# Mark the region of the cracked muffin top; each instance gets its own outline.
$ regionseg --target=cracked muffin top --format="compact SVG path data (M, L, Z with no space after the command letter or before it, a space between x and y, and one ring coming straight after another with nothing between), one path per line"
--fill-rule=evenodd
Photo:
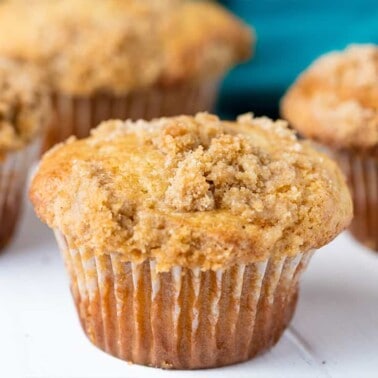
M45 71L52 90L75 95L86 95L96 92L126 93L131 90L153 85L167 85L218 77L235 64L248 58L251 52L252 38L251 30L226 10L217 4L201 1L169 0L30 0L7 0L0 5L0 54L38 65Z
M366 150L378 146L378 46L371 44L365 45L351 45L343 51L332 52L321 57L317 60L303 73L299 77L284 97L281 105L282 115L304 136L309 137L336 148L351 148Z
M342 175L335 163L303 142L299 142L283 120L274 122L267 118L254 118L250 115L240 116L236 122L223 122L213 115L199 113L195 117L183 116L136 122L115 120L102 123L88 139L80 140L72 139L56 147L45 155L31 186L30 196L38 216L51 227L63 232L71 248L89 249L100 255L115 251L123 255L126 261L140 262L148 258L156 260L158 269L164 271L176 265L206 269L221 269L236 263L248 263L264 260L268 257L294 255L326 244L349 224L352 214L351 199Z
M7 152L19 149L31 141L45 126L48 121L50 114L49 102L38 71L16 62L5 59L0 59L0 161Z

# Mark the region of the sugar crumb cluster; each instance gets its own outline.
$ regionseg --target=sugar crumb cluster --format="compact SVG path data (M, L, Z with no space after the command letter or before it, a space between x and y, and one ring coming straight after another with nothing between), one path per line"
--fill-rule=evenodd
M159 269L165 270L177 264L190 267L199 265L206 269L228 266L238 259L248 262L266 258L267 254L292 254L322 245L344 226L350 206L350 199L344 185L344 180L334 163L298 140L285 122L244 115L234 122L221 121L214 115L200 113L195 116L182 116L145 121L106 121L85 140L72 140L56 148L45 156L31 192L40 216L52 227L62 230L73 248L78 239L82 248L97 248L100 254L112 250L138 261L154 257Z

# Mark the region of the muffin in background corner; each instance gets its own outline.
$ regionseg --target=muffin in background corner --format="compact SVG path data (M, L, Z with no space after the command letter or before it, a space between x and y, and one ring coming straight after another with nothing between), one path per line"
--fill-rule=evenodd
M49 151L43 158L30 189L30 196L38 216L54 230L71 279L71 288L83 329L91 341L106 352L130 362L164 368L185 369L210 368L244 361L268 349L276 343L292 318L298 296L298 281L314 250L328 243L349 224L352 214L351 198L342 174L334 162L297 140L284 122L243 115L235 122L222 122L215 116L199 112L195 117L182 116L144 121L109 121L100 125L89 138L80 140L73 138Z
M38 65L47 74L56 115L46 144L46 148L71 136L86 137L90 129L105 119L151 119L155 117L183 114L194 114L199 111L212 110L216 98L219 82L228 70L251 55L253 39L251 30L239 20L219 5L207 1L106 0L35 0L31 2L6 1L0 5L0 22L2 29L0 36L0 54Z
M50 116L50 111L48 96L43 87L40 76L36 70L16 62L0 58L0 250L4 248L11 238L16 228L23 200L22 196L29 167L39 157L42 139Z
M327 147L329 152L339 163L348 179L354 201L354 219L351 226L351 233L364 245L378 252L378 46L370 43L365 45L351 45L343 51L332 52L321 57L312 64L297 80L284 96L281 106L282 116L288 120L301 134L318 142Z

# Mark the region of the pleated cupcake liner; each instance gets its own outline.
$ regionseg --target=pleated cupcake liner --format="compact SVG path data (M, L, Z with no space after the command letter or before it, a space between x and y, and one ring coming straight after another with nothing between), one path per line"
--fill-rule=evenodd
M71 289L83 329L93 344L109 354L133 363L171 369L192 369L218 367L247 360L269 348L277 342L293 316L298 294L298 280L313 252L302 253L293 257L271 258L263 262L244 265L240 264L224 270L212 271L174 267L168 272L158 273L154 261L148 261L138 264L123 261L121 256L116 253L98 256L93 253L70 249L63 234L56 230L55 234L71 279Z
M334 154L334 156L339 163L346 176L352 193L354 208L354 217L350 229L353 236L360 242L367 247L378 252L378 154L365 155L347 151L343 151Z
M22 197L29 169L37 159L40 153L42 138L39 136L20 150L6 153L5 158L0 161L0 250L4 248L11 239L16 229L22 207L23 199Z
M44 148L45 150L57 143L62 141L73 135L82 138L89 135L91 128L96 127L100 122L110 119L130 119L134 120L141 119L149 120L158 117L186 114L190 115L202 111L212 111L215 104L218 90L218 80L190 84L164 88L155 87L130 93L124 96L117 96L104 94L87 97L72 97L65 95L55 94L52 100L55 111L55 116L46 139Z

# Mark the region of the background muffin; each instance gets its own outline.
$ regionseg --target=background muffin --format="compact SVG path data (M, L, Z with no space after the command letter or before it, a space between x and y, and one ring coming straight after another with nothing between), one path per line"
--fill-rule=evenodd
M80 141L72 139L45 154L31 187L30 196L37 213L55 232L71 278L72 291L84 331L95 345L120 358L136 363L169 368L199 368L221 366L245 360L267 349L277 341L292 317L298 293L298 279L307 264L313 250L327 243L349 224L351 216L351 199L341 172L331 160L298 141L283 121L273 122L266 118L253 119L250 115L241 116L237 122L221 122L217 117L202 113L194 117L184 116L136 122L108 121L93 131L91 137Z
M212 108L216 95L218 83L227 70L237 63L249 57L252 43L251 30L218 5L201 1L111 0L35 0L31 2L9 1L0 6L0 21L3 31L0 36L0 53L23 61L37 64L46 72L56 111L56 119L51 131L48 146L73 134L80 137L88 135L89 129L104 119L116 118L149 119L160 115L191 114L201 110L208 110Z
M329 147L329 151L339 162L348 178L351 189L353 193L355 214L351 229L354 235L363 243L370 248L378 250L378 47L374 45L354 45L341 52L333 52L322 57L303 73L289 90L282 102L282 113L301 134L311 138Z
M43 90L38 72L13 61L0 59L0 249L4 247L11 237L15 228L20 210L24 185L28 169L38 155L41 147L41 139L50 115L47 95Z

